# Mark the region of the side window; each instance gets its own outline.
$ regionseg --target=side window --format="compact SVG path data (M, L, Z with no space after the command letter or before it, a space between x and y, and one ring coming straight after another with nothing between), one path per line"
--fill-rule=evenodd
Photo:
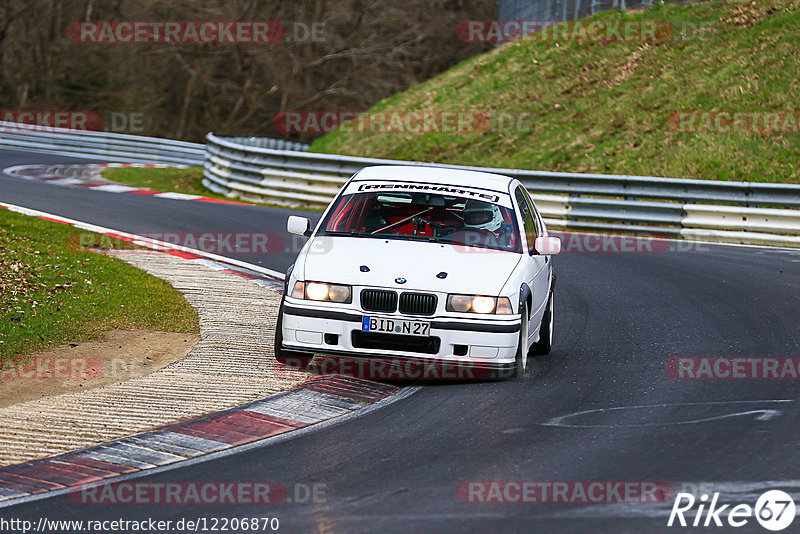
M532 254L534 250L534 242L538 234L533 209L526 196L523 186L518 186L515 192L515 197L523 218L524 230L528 247L528 251Z
M522 188L523 193L529 204L532 208L533 212L534 223L536 228L536 232L537 236L542 236L541 217L532 200L527 190Z

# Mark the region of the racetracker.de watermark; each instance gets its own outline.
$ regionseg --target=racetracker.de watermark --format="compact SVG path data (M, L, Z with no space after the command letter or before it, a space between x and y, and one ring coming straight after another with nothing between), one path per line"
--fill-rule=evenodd
M119 504L142 505L220 505L224 504L241 505L253 505L278 504L286 502L324 504L328 498L326 483L297 483L289 486L276 482L235 482L231 481L217 482L206 481L182 482L132 482L98 483L84 485L69 492L70 499L75 503L89 505L115 505Z
M800 133L800 111L787 110L783 111L714 111L695 110L691 111L677 111L671 114L667 121L667 125L672 132L679 133L720 134L765 134L769 135L794 134Z
M480 42L501 43L512 40L566 42L629 42L654 44L663 42L671 38L675 32L675 27L669 22L658 20L609 19L603 20L565 22L561 20L462 20L456 27L456 37L463 42Z
M710 250L710 246L706 243L686 240L672 239L666 234L655 232L636 232L629 234L594 234L575 232L552 232L551 235L561 238L561 245L560 254L583 253L592 253L603 254L607 253L638 254L674 252L678 253L705 252ZM464 243L454 245L455 250L461 253L468 254L500 253L509 246L510 238L506 235L496 236L491 233L473 233L465 232Z
M510 377L512 369L494 370L491 360L480 359L456 361L428 360L423 359L392 357L384 357L372 359L327 356L313 359L306 364L300 359L289 357L285 366L276 366L274 372L277 377L292 380L304 380L308 374L325 375L342 375L373 380L422 381L467 381ZM529 361L529 367L536 365Z
M753 379L768 379L783 380L800 378L800 357L678 357L667 360L666 370L669 377L675 379L701 380L716 379L732 380Z
M0 131L25 133L31 131L53 131L57 129L64 129L84 131L101 131L123 133L139 133L144 132L149 122L149 118L144 112L100 111L82 110L78 111L56 110L0 110L0 121L10 124L3 125Z
M191 20L171 21L144 21L100 20L98 21L74 21L68 26L67 35L71 42L89 44L217 44L271 44L285 42L322 42L328 40L325 22L283 21L262 20L258 21L195 21Z
M457 498L463 503L497 504L554 503L571 504L656 503L672 501L674 491L670 483L661 481L545 481L512 480L508 481L463 481L456 488Z
M0 370L0 382L7 382L13 380L85 380L103 377L106 370L103 360L93 357L81 357L75 356L63 357L39 356L17 359L19 360L3 360Z
M634 232L630 234L593 234L576 232L558 233L553 234L561 237L561 253L655 253L678 252L705 252L710 250L710 245L701 242L676 239L665 233L654 230L650 232L644 231Z
M103 249L154 248L154 244L164 244L159 248L184 248L203 252L219 254L257 254L298 253L304 244L303 239L287 239L278 232L151 232L138 235L137 239L117 237L86 232L79 233L77 237L77 246Z
M486 132L498 123L498 118L492 119L492 113L483 111L433 110L393 111L370 111L366 112L346 110L317 110L313 111L290 111L278 113L272 120L273 127L282 134L310 134L315 135L338 131L353 133L368 133L372 134L383 133L410 133L414 134L433 133L465 134ZM533 116L528 113L527 120L533 120Z
M152 360L141 361L135 358L123 357L116 357L104 360L96 357L84 356L36 356L13 360L5 359L0 366L0 382L8 382L18 380L53 380L80 381L98 379L104 379L123 380L141 375L143 364ZM142 354L140 358L149 358L146 354Z

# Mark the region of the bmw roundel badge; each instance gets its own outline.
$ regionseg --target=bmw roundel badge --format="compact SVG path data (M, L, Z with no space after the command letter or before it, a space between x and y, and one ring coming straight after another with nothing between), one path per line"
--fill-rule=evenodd
M401 277L397 277L395 280L395 282L399 284L402 284L406 283L407 280L405 278Z

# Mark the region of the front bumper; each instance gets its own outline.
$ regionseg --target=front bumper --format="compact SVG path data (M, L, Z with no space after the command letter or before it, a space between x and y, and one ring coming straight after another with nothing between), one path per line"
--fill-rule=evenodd
M519 336L520 322L519 314L504 316L500 319L471 319L437 316L428 317L410 316L397 313L391 314L372 313L329 306L313 306L304 301L287 298L283 306L282 332L284 348L288 351L324 354L357 358L386 359L445 362L482 370L503 371L513 369ZM430 322L430 342L423 348L414 349L401 342L406 336L383 335L379 348L368 348L364 346L361 326L363 315L368 315ZM399 342L392 343L393 338Z

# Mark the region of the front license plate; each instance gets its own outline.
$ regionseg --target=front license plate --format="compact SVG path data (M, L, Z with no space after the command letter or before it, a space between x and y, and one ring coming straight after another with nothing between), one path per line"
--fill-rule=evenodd
M414 321L391 318L363 316L362 323L362 331L367 332L372 332L389 333L418 336L429 336L430 323L422 321Z

